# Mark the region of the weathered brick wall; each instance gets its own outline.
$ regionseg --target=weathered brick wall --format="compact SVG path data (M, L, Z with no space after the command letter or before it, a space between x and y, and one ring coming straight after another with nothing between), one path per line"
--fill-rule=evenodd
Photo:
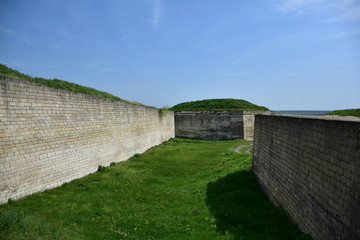
M353 119L347 121L338 119L285 116L271 116L257 115L255 119L255 129L253 163L253 169L262 187L275 204L285 209L288 213L304 232L310 233L316 240L360 240L360 121Z
M112 162L124 161L136 153L141 153L153 146L174 137L174 121L173 112L169 112L163 117L157 109L123 102L118 102L56 89L21 80L17 80L0 77L0 203L5 203L9 198L14 199L36 192L55 187L74 179L79 178L96 171L99 165L107 166Z
M212 140L223 139L234 139L238 138L250 140L253 140L254 124L254 115L260 113L271 113L268 111L177 111L175 114L175 135L179 137L184 137L200 139L208 139Z

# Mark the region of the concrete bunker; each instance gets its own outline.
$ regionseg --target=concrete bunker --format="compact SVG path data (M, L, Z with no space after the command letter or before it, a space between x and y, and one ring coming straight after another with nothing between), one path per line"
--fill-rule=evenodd
M175 137L183 137L199 139L217 140L228 139L235 139L237 138L249 140L253 140L254 130L255 114L270 114L271 111L257 110L255 111L175 111Z

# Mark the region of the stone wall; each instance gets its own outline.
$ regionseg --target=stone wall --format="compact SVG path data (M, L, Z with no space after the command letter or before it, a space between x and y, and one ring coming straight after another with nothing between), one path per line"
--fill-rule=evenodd
M225 139L234 139L238 138L252 140L254 129L254 115L260 113L270 113L267 111L177 111L175 114L175 135L178 137L183 137L199 139L208 139L212 140Z
M261 186L275 204L283 208L300 227L303 231L312 235L315 240L360 240L360 118L350 118L346 120L330 118L319 118L287 116L271 116L257 115L255 122L255 129L253 163L253 170L257 177Z
M96 171L99 165L107 166L112 162L124 161L136 153L141 153L153 146L174 137L174 119L173 112L169 112L163 117L157 109L124 102L103 99L92 96L65 91L44 86L25 81L0 77L0 203L5 203L9 199L16 199L20 197L57 186Z
M243 114L243 135L242 139L251 140L253 140L254 134L254 128L255 116L254 112L246 111L244 111ZM262 113L264 113L263 111Z

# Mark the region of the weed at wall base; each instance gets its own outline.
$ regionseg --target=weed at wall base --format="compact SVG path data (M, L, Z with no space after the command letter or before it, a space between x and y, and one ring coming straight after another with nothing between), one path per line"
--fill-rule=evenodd
M99 167L98 165L98 170L96 171L101 172L102 172L106 171L106 167L105 167L101 165Z

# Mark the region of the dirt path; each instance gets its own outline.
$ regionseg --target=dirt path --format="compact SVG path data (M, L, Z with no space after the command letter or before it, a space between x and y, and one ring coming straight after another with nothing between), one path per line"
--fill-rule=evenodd
M245 153L250 154L252 154L251 151L253 148L253 143L251 142L249 143L247 143L241 144L234 149L234 150L236 153L240 153L242 149L246 149L245 152Z

